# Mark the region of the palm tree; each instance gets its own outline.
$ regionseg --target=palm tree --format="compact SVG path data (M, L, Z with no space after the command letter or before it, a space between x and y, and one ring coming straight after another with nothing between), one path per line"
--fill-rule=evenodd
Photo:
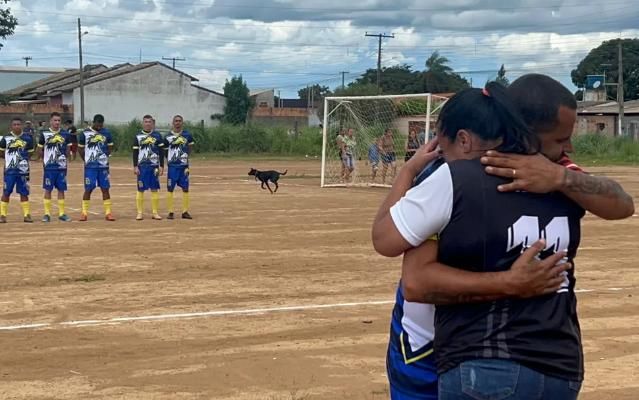
M434 51L430 57L426 60L425 65L428 71L436 74L438 73L445 74L452 72L452 68L447 65L449 63L449 59L443 56L440 56L438 51Z

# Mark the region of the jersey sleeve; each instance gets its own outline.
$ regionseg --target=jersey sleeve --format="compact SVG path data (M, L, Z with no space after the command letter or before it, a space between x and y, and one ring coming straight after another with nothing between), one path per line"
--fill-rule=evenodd
M190 145L194 145L195 143L193 136L190 133L187 137L187 144Z
M409 190L404 197L397 202L390 210L391 217L398 231L407 242L416 247L423 243L434 235L441 233L450 222L453 206L453 185L451 173L448 165L444 164L419 185Z
M34 138L28 137L27 144L27 150L30 154L31 153L35 151L35 143L33 139ZM41 134L40 137L41 137L45 135Z
M6 150L6 140L3 136L1 140L0 138L0 150L2 151Z
M139 144L138 135L136 134L133 141L133 150L139 150Z
M114 144L111 132L107 131L105 131L105 134L104 134L107 139L107 145L109 146L113 146Z
M78 135L78 147L85 147L86 141L85 135L84 132L83 132Z
M165 146L165 142L163 136L159 133L158 132L156 136L158 143L158 147L163 148Z
M45 139L43 134L42 134L38 136L38 146L40 147L44 147L45 143Z

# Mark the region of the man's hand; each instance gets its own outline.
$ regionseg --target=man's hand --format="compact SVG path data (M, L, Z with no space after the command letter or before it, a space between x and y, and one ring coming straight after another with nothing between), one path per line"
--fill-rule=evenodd
M554 163L541 154L531 155L505 154L494 151L488 151L486 156L482 157L481 162L486 166L486 173L493 175L513 179L512 183L501 185L497 188L500 192L506 192L522 190L534 193L547 193L560 190L565 178L565 167L558 164Z
M412 157L405 165L405 168L408 168L413 174L413 176L417 176L429 163L439 157L439 151L437 150L438 142L437 136L435 138L419 148Z
M164 171L164 167L159 167L159 171L158 169L159 173L158 171L159 176L163 176Z
M138 167L134 167L133 169L134 175L138 176L140 175L140 171Z
M541 261L536 258L540 252L544 250L545 246L545 240L539 240L524 252L515 262L509 271L506 279L507 291L511 296L521 298L529 298L546 294L555 293L561 286L565 279L563 273L573 267L570 263L559 263L565 256L565 252L559 252Z

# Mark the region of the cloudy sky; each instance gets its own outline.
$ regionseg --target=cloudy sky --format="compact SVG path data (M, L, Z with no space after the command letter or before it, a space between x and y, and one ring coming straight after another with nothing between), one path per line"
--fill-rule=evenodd
M368 68L376 67L377 39L364 36L368 33L393 33L396 38L383 41L383 61L385 65L407 63L421 70L427 56L435 50L449 58L454 69L480 86L495 75L501 64L505 64L510 79L531 71L550 74L573 88L569 73L590 50L609 38L639 36L639 0L444 0L360 0L354 2L334 0L12 0L9 5L21 23L15 35L9 38L0 52L0 65L25 65L21 57L32 56L32 66L73 67L77 65L77 17L82 18L83 30L89 31L83 40L86 62L111 65L123 62L154 61L166 56L187 58L177 63L178 68L199 78L204 86L220 90L226 79L235 74L242 74L251 88L277 88L284 96L293 97L299 88L316 82L335 88L341 83L340 71L348 71L347 80L352 80Z

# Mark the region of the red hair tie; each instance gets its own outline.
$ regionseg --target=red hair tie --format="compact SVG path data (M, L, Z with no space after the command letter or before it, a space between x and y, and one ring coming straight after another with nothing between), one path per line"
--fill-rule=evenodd
M486 88L483 88L482 90L482 94L487 97L491 97L490 93L489 92Z

